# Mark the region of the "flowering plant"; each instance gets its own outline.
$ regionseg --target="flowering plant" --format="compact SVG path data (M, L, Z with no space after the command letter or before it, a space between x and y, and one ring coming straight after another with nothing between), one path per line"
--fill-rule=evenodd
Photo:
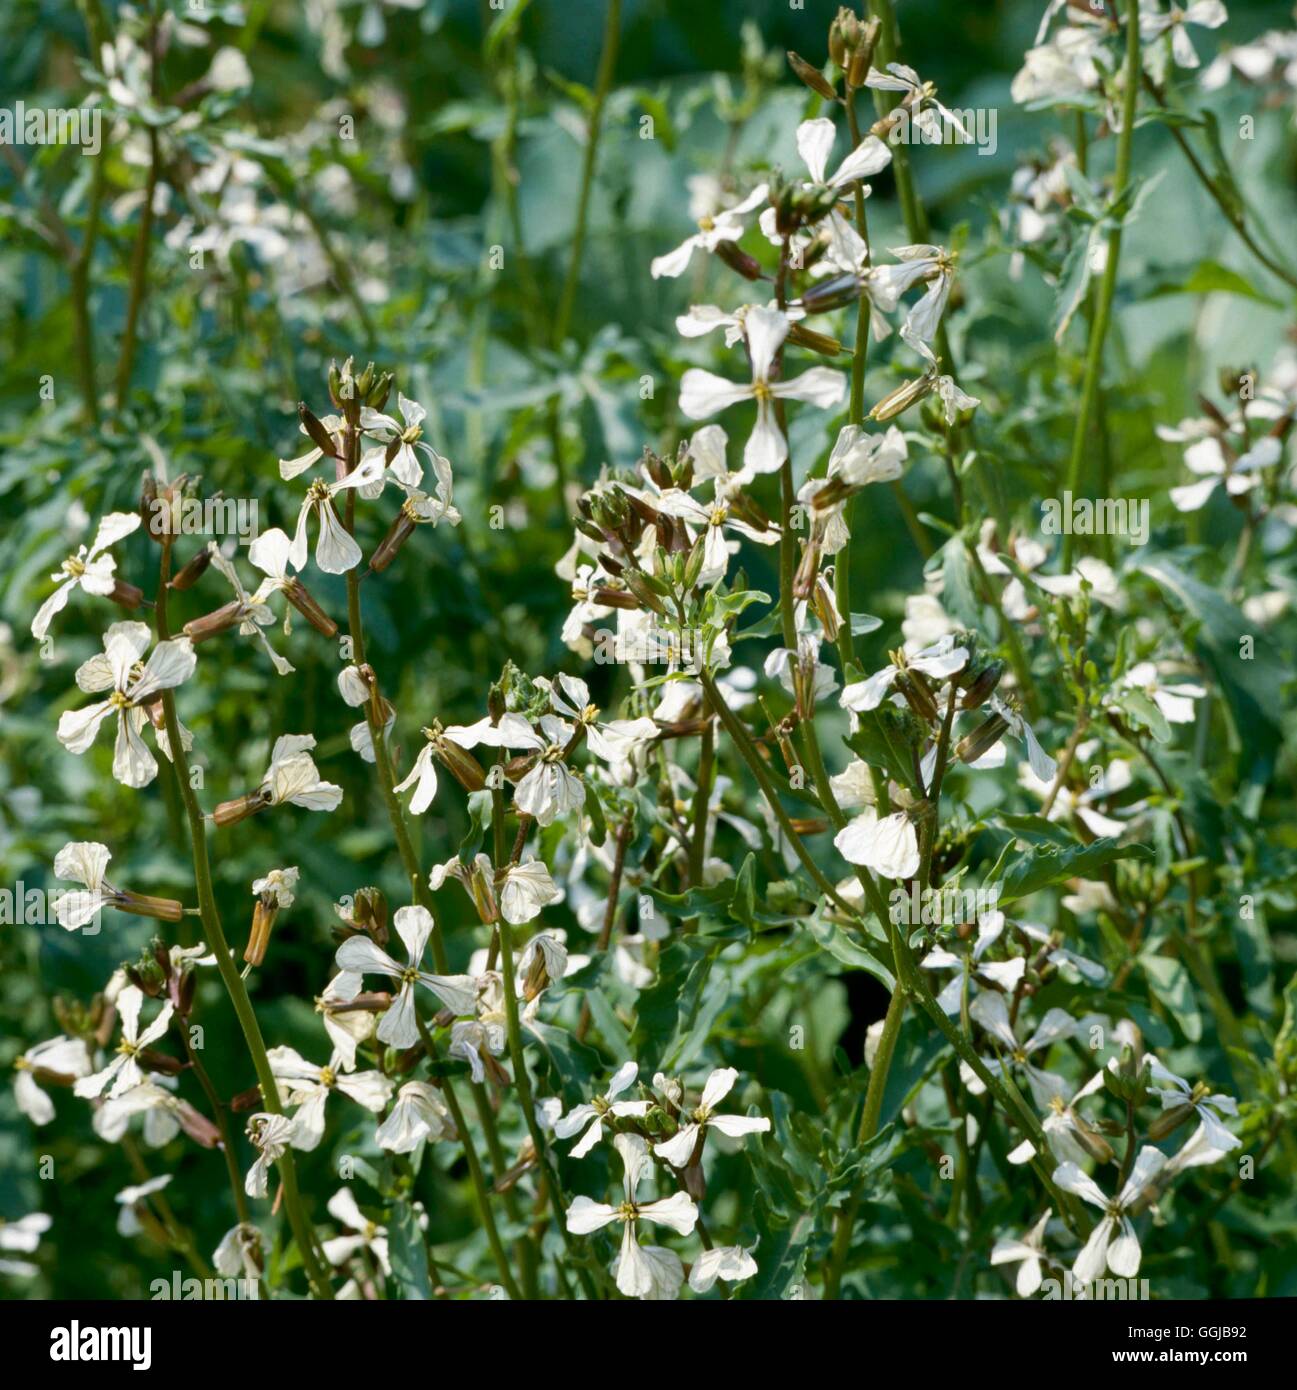
M1292 1278L1256 1214L1291 1185L1297 1064L1290 649L1297 535L1290 438L1297 400L1292 267L1271 241L1222 120L1234 92L1265 92L1269 150L1291 139L1292 34L1229 45L1225 6L1052 3L1003 89L1015 158L980 170L986 109L957 109L946 51L899 27L891 0L799 18L787 69L745 25L737 85L619 87L622 4L608 0L596 86L540 81L523 1L487 17L471 95L430 111L401 39L465 30L439 6L308 6L320 68L364 107L363 153L346 148L349 107L251 126L273 46L236 43L237 15L89 6L82 76L108 132L87 177L51 196L59 168L14 158L2 218L66 260L78 388L24 427L0 489L32 509L32 535L13 534L0 679L6 722L4 861L40 851L48 919L1 942L26 1210L0 1229L6 1283L45 1280L40 1240L76 1248L66 1201L39 1181L77 1167L87 1207L101 1190L127 1294L142 1271L246 1279L266 1298L751 1299L1037 1296L1052 1283L1147 1279L1165 1297L1269 1294ZM574 226L547 246L531 182L545 183L543 116L581 144ZM490 147L490 180L457 229L426 184L447 138ZM1192 196L1212 248L1174 265L1150 228ZM1149 347L1145 302L1175 299L1200 315ZM101 240L131 249L120 325L90 290L119 277ZM212 524L238 494L253 506L255 536ZM624 203L656 181L668 190L634 230ZM1221 315L1239 303L1264 324L1227 338ZM117 343L111 396L96 352Z

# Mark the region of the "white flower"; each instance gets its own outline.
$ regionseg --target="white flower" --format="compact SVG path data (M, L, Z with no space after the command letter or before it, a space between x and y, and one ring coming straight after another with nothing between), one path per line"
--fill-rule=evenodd
M704 533L703 561L696 583L706 588L726 575L730 554L738 553L738 543L727 538L727 530L767 547L776 544L780 536L779 528L774 523L759 529L742 520L732 509L730 502L720 495L710 504L703 503L676 489L670 489L652 501L657 510L684 521L694 528L690 533L691 540L695 540L700 527ZM718 494L722 485L718 479Z
M741 1246L723 1246L704 1251L692 1265L689 1276L689 1287L696 1293L707 1293L718 1278L732 1283L752 1277L758 1270L758 1266L748 1250Z
M697 1221L698 1210L692 1199L682 1192L646 1203L637 1202L637 1191L646 1170L652 1166L646 1142L639 1135L619 1134L613 1139L624 1165L624 1201L617 1206L594 1202L588 1197L578 1196L567 1211L567 1228L572 1234L585 1235L620 1220L623 1224L623 1235L617 1266L616 1280L618 1289L628 1297L648 1297L660 1286L662 1271L647 1259L636 1238L636 1226L641 1220L664 1225L682 1235L691 1234Z
M447 501L451 492L451 464L424 440L422 425L427 413L424 408L398 392L398 406L402 421L368 407L362 409L360 423L362 431L388 444L398 445L386 465L398 482L415 489L422 482L423 470L418 458L419 451L428 459L438 480L438 494L444 489Z
M362 559L362 550L340 521L333 507L333 498L341 491L351 488L372 488L382 482L384 470L383 451L377 450L369 454L346 476L331 483L318 479L311 483L303 500L288 557L294 568L300 572L306 565L308 557L307 521L312 512L318 513L319 531L316 550L316 563L323 572L334 574L342 574L356 567Z
M472 1081L480 1086L487 1080L487 1064L490 1059L503 1055L507 1048L506 1022L502 1007L503 999L500 995L501 1009L488 1011L477 1019L456 1021L452 1026L448 1054L469 1063ZM492 1079L507 1085L507 1073L492 1062Z
M900 811L880 818L875 807L867 807L861 814L851 820L834 838L835 847L849 863L862 865L888 879L906 879L916 874L920 866L920 856L915 829L906 812Z
M315 737L308 735L281 735L272 748L271 759L261 786L261 792L268 805L279 805L285 802L313 810L332 811L341 803L342 789L338 785L322 781L309 751L315 747Z
M284 1094L284 1104L297 1108L294 1115L293 1147L309 1152L317 1147L325 1131L325 1105L331 1092L335 1090L347 1096L372 1113L381 1113L391 1096L394 1083L377 1071L345 1072L340 1069L341 1056L335 1052L328 1065L322 1067L308 1062L291 1047L279 1046L269 1050L267 1056L272 1071Z
M952 1016L960 1011L965 977L980 976L1010 993L1021 980L1026 968L1026 960L1020 956L1001 962L982 962L981 957L1002 934L1005 924L1004 914L996 910L979 917L977 937L970 954L966 957L955 954L938 945L920 963L924 969L955 969L959 972L942 991L937 1000L943 1011Z
M1077 1022L1061 1008L1050 1008L1029 1039L1020 1043L1011 1024L1004 994L983 991L972 1001L969 1011L972 1018L1006 1049L1008 1063L1021 1066L1036 1105L1043 1110L1050 1107L1054 1097L1063 1095L1067 1085L1060 1076L1037 1067L1030 1061L1034 1054L1046 1051L1055 1042L1072 1036L1077 1030ZM998 1076L1002 1068L999 1059L984 1059L987 1069ZM977 1083L968 1088L980 1095Z
M827 173L828 159L836 139L836 128L831 120L821 117L802 122L796 132L797 147L814 183L845 191L851 185L878 173L892 161L891 152L883 141L869 134L848 154L831 175ZM856 270L868 256L866 246L856 229L835 209L826 218L829 238L828 259L841 270ZM763 227L774 218L763 219ZM866 185L863 191L867 197L870 190Z
M83 883L86 891L70 891L60 894L52 903L57 920L67 931L75 930L89 923L103 907L120 900L120 894L107 883L105 875L111 855L106 846L96 842L68 842L56 855L52 871L58 879Z
M259 1112L250 1116L247 1127L248 1138L258 1151L258 1156L245 1175L245 1193L255 1198L265 1198L268 1194L268 1180L270 1165L288 1151L294 1135L294 1121L285 1115L267 1112Z
M1020 1239L1005 1238L998 1240L993 1248L990 1261L993 1266L1009 1263L1019 1263L1016 1281L1016 1290L1019 1296L1025 1298L1030 1297L1038 1291L1043 1281L1041 1265L1044 1232L1049 1219L1047 1210L1033 1228Z
M762 183L743 200L732 208L697 218L700 231L690 236L673 251L652 261L650 267L653 278L675 278L682 274L688 265L696 247L711 252L723 241L737 241L743 236L743 218L768 198L768 186Z
M582 780L564 763L564 754L576 731L573 726L552 715L544 715L539 722L539 733L530 732L525 746L538 750L539 756L532 767L520 780L515 790L514 805L519 812L533 817L541 827L547 826L560 816L584 806L586 790Z
M172 1180L172 1174L163 1174L138 1184L129 1186L116 1194L116 1200L120 1207L116 1227L118 1234L128 1238L139 1234L144 1230L136 1210L150 1196L166 1187Z
M932 129L939 138L941 131L941 118L958 132L967 143L974 138L956 114L945 107L936 97L934 83L922 81L914 69L898 62L887 63L883 73L871 67L865 79L865 85L871 89L905 93L903 100L912 120L926 133ZM924 108L927 103L936 111Z
M1088 1283L1101 1276L1106 1268L1119 1277L1133 1278L1138 1274L1141 1258L1141 1247L1128 1213L1167 1164L1166 1156L1150 1145L1140 1149L1128 1179L1115 1199L1109 1200L1095 1182L1072 1163L1063 1163L1053 1172L1053 1180L1057 1186L1080 1197L1105 1213L1080 1252L1073 1267L1073 1275L1079 1282Z
M913 669L939 682L961 670L967 662L969 654L966 648L956 645L955 634L947 634L936 642L912 655L903 655L899 663L894 655L893 661L863 681L849 683L843 690L840 701L843 707L855 713L876 709L904 669Z
M121 1020L122 1036L113 1060L102 1071L80 1078L74 1085L74 1093L83 1098L98 1098L112 1082L108 1095L112 1099L145 1081L145 1075L137 1060L138 1053L164 1036L170 1023L174 1008L170 1002L165 1003L156 1018L141 1033L139 1029L140 1014L144 996L135 985L128 985L120 991L115 1002Z
M1200 1123L1191 1136L1177 1153L1168 1160L1164 1172L1169 1176L1193 1167L1210 1165L1227 1156L1229 1150L1216 1147L1210 1141L1205 1125Z
M651 1106L649 1101L620 1101L615 1098L635 1083L638 1073L637 1063L628 1060L613 1076L605 1094L596 1097L589 1103L579 1104L554 1124L554 1132L561 1139L568 1139L585 1127L585 1134L569 1153L571 1157L580 1158L589 1152L603 1137L603 1125L607 1117L633 1116L641 1119Z
M1205 1143L1214 1150L1226 1152L1241 1146L1241 1141L1226 1128L1217 1111L1235 1118L1238 1113L1237 1104L1231 1096L1212 1092L1204 1082L1192 1087L1188 1081L1165 1068L1156 1057L1148 1054L1152 1079L1165 1085L1149 1087L1151 1091L1160 1098L1164 1111L1186 1105L1191 1106L1200 1119Z
M292 905L295 899L295 891L299 876L299 870L296 866L282 869L272 869L268 874L252 882L252 892L254 896L269 895L277 908L286 909Z
M615 765L627 762L640 745L657 735L658 731L655 721L646 717L629 720L604 721L599 719L601 711L592 702L587 684L583 680L561 673L553 682L537 681L537 685L548 685L552 707L559 715L570 717L577 727L585 729L585 740L592 753L606 762Z
M116 583L114 558L104 551L137 529L141 520L139 512L111 513L102 518L91 547L80 546L75 556L68 557L51 577L59 585L40 607L31 625L31 634L38 642L46 636L51 620L65 607L73 591L79 587L86 593L102 597L112 595Z
M52 1101L40 1083L66 1085L91 1073L92 1061L87 1046L83 1040L60 1035L30 1048L15 1059L14 1095L19 1110L38 1126L47 1124L54 1118L55 1109Z
M408 952L408 965L402 966L366 936L354 936L342 943L336 955L338 968L359 973L380 973L400 982L399 995L378 1023L376 1034L379 1040L395 1048L411 1048L419 1039L414 992L416 982L429 990L454 1014L467 1014L473 1012L477 989L471 976L440 976L420 970L420 963L435 924L431 914L422 906L406 906L397 910L394 916L394 926Z
M384 1276L390 1275L387 1228L364 1218L350 1189L343 1187L328 1202L327 1209L338 1223L354 1233L331 1238L322 1242L322 1248L331 1265L339 1266L361 1250L367 1250L373 1255Z
M790 380L769 380L775 357L788 333L789 321L781 311L756 306L747 313L745 324L753 376L751 384L736 383L698 368L688 369L681 382L680 409L690 419L703 419L740 401L753 400L757 403L757 421L744 448L744 469L751 473L768 473L778 470L787 456L787 443L775 420L774 403L775 398L810 402L824 409L839 404L845 392L845 378L841 373L818 366Z
M0 1220L0 1252L35 1253L41 1237L52 1226L52 1218L45 1213L34 1213L13 1222ZM0 1274L32 1277L39 1272L38 1267L30 1262L0 1258Z
M1073 971L1092 984L1103 984L1108 972L1102 965L1061 946L1053 933L1043 926L1020 921L1016 926L1024 935L1046 947L1045 958L1058 969ZM1119 833L1125 829L1124 825L1117 823Z
M644 1301L674 1301L677 1297L685 1279L683 1263L671 1249L654 1245L642 1245L632 1242L632 1251L624 1257L629 1261L629 1266L623 1276L624 1251L620 1251L612 1262L611 1271L618 1281L624 1278L641 1290L635 1296Z
M1219 438L1211 436L1197 440L1185 450L1184 461L1189 470L1200 477L1202 481L1171 488L1169 495L1173 505L1181 512L1193 512L1201 509L1218 486L1223 483L1230 497L1240 496L1260 484L1260 471L1280 462L1283 452L1280 440L1268 434L1240 456L1227 455Z
M128 787L140 788L149 784L157 775L157 763L139 735L148 716L142 706L151 703L161 691L176 687L192 674L197 664L191 641L186 636L157 643L145 664L139 664L153 636L145 623L118 622L109 627L104 639L104 652L85 661L75 674L78 687L89 693L112 691L109 699L76 711L65 711L60 717L57 735L64 747L73 754L83 754L93 744L101 724L115 711L119 719L113 766L113 776Z
M770 1131L771 1123L768 1118L718 1114L714 1110L734 1086L739 1073L733 1068L720 1068L712 1071L704 1086L698 1107L687 1115L682 1114L681 1118L687 1121L671 1139L653 1144L654 1152L677 1169L689 1166L702 1132L709 1128L729 1137L738 1138L749 1134Z
M375 1133L376 1142L389 1152L406 1153L413 1151L420 1142L456 1137L454 1123L436 1087L424 1081L415 1080L405 1083L399 1090L391 1113Z
M362 991L363 977L355 972L343 971L330 980L321 995L316 998L315 1007L321 1018L332 1047L346 1070L354 1070L356 1047L366 1040L375 1032L375 1017L368 1009L339 1009L334 1006L348 1004Z
M1084 1134L1091 1147L1098 1136L1091 1133L1076 1108L1082 1100L1103 1090L1104 1072L1100 1069L1091 1079L1082 1085L1068 1101L1059 1094L1050 1099L1048 1112L1042 1122L1042 1128L1060 1160L1082 1163L1091 1152L1073 1135Z
M192 1121L197 1115L188 1104L173 1093L177 1083L175 1078L159 1075L102 1102L94 1112L92 1123L95 1133L107 1143L117 1144L126 1133L133 1117L143 1115L143 1137L150 1147L159 1148L174 1139L186 1121Z
M277 588L273 580L263 581L252 596L247 593L232 562L224 555L216 541L209 541L208 548L213 563L234 589L240 613L239 634L256 638L263 645L277 673L282 676L293 673L295 669L288 660L274 650L262 629L275 621L273 614L266 605L266 598Z
M1007 724L1009 733L1024 742L1028 764L1033 775L1041 781L1051 783L1056 774L1057 765L1054 759L1044 751L1031 727L1018 711L998 696L992 696L986 703L987 707ZM988 767L1001 765L1005 759L993 749L985 756L972 765L979 767Z
M1130 668L1117 682L1117 689L1135 689L1141 691L1151 699L1169 723L1184 724L1193 722L1196 716L1194 701L1206 697L1207 691L1203 686L1192 683L1184 683L1168 686L1162 684L1155 663L1141 662Z
M258 1282L262 1276L261 1233L255 1225L239 1223L228 1231L218 1245L212 1256L212 1264L220 1275L231 1278L242 1277L254 1283Z
M1174 2L1165 14L1148 6L1147 1L1142 5L1139 18L1140 38L1148 44L1169 32L1173 56L1178 66L1191 69L1198 67L1200 61L1186 27L1190 24L1209 29L1217 29L1227 22L1228 16L1225 5L1219 0L1197 0L1183 8Z
M529 855L524 861L506 867L497 886L500 911L506 921L514 925L526 923L538 916L545 906L563 900L563 891L555 884L545 863Z

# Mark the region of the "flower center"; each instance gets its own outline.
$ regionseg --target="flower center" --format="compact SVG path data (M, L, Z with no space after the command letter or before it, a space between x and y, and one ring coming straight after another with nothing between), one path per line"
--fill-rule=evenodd
M403 986L411 986L417 981L419 973L417 969L413 965L405 967L400 976L400 981Z
M78 559L72 558L68 558L63 563L63 568L72 578L78 578L84 574L87 566Z
M698 221L698 225L701 231L709 232L715 229L715 220L710 216L703 216Z
M336 1075L331 1067L327 1066L321 1068L319 1076L320 1084L328 1088L333 1088L336 1083Z

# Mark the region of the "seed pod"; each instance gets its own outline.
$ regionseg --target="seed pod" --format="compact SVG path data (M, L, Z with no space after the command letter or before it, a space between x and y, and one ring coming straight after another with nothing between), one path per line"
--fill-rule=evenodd
M884 423L897 417L911 406L930 394L935 387L935 374L930 373L903 383L876 403L870 413L870 418L880 423Z
M203 547L170 579L168 587L174 590L181 591L190 589L207 570L212 562L212 551L207 547Z
M136 1054L138 1061L148 1070L170 1076L176 1076L185 1070L188 1064L169 1055L150 1048L142 1048Z
M254 906L253 919L247 945L242 958L251 965L259 966L263 963L271 934L278 912L278 906L273 894L262 893Z
M326 458L337 458L338 454L337 446L333 443L333 437L325 427L323 422L307 405L305 401L297 401L297 417L302 423L302 427L306 432L307 437Z
M736 242L724 239L715 248L714 253L724 264L751 282L763 278L763 272L759 262L739 248Z
M185 1135L206 1149L214 1149L220 1145L222 1137L220 1131L214 1123L187 1102L180 1101L173 1112Z
M826 99L832 101L837 99L836 89L817 68L802 58L796 52L789 50L786 56L795 75L809 88Z
M918 718L928 723L934 723L940 720L941 714L932 691L925 678L919 672L907 671L900 677L899 686L902 694Z
M826 356L838 356L843 352L842 344L836 339L806 328L798 322L789 324L788 341L807 348Z
M242 600L234 600L201 617L184 624L182 631L196 645L208 640L230 629L242 621L245 615L245 608Z
M337 624L328 616L299 580L294 577L289 580L284 589L285 597L317 631L321 632L326 638L332 639L338 632Z
M181 920L184 910L182 903L171 899L141 895L126 891L121 891L113 903L114 908L131 914L161 920L177 922Z
M144 599L143 591L136 586L127 583L119 579L115 579L112 592L109 596L113 602L129 611L139 607Z
M468 792L482 791L486 785L486 774L480 763L472 753L446 738L439 738L434 741L433 752L438 761L449 770L459 784Z
M218 804L212 814L213 823L219 827L228 827L264 810L270 803L270 792L266 789L258 789L256 792Z
M370 572L382 573L392 562L400 550L415 530L416 522L403 505L386 534L371 556L369 564Z
M1156 1143L1168 1137L1194 1116L1195 1112L1192 1104L1181 1104L1166 1110L1149 1124L1147 1132L1148 1138Z
M955 757L966 764L974 763L987 754L1000 740L1008 727L1007 722L998 714L993 714L971 733L960 740L955 749Z
M996 661L990 663L979 671L968 686L960 704L961 709L969 710L979 707L992 695L999 683L1005 669L1003 662Z
M863 289L863 282L860 276L849 273L826 278L806 290L802 296L801 303L807 314L823 313L843 307L859 299Z

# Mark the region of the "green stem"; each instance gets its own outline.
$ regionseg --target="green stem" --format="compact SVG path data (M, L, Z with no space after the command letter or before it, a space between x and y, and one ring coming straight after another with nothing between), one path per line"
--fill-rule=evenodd
M1090 321L1081 400L1076 420L1067 474L1066 489L1074 495L1080 487L1083 461L1099 391L1104 346L1110 324L1118 274L1123 227L1120 222L1109 232L1106 264L1094 314ZM1118 200L1124 195L1130 180L1132 150L1141 61L1138 17L1134 0L1126 0L1126 48L1121 132L1118 139L1113 195ZM1068 533L1064 538L1061 560L1063 570L1070 569L1073 537Z
M271 1070L256 1015L226 939L213 892L204 818L191 782L188 757L181 739L173 689L162 691L162 702L173 771L188 823L197 898L205 936L238 1019L256 1074L264 1107L269 1113L282 1114L278 1085ZM292 1151L287 1149L278 1161L285 1211L309 1281L317 1297L331 1299L334 1293L315 1246L314 1232L302 1206ZM162 571L154 609L159 641L168 639L167 598L171 559L171 537L163 540Z
M593 100L588 122L588 134L583 161L581 183L570 260L555 319L553 340L555 347L561 347L569 329L578 285L586 235L589 205L592 193L604 106L614 77L620 37L621 0L608 0L602 47Z

